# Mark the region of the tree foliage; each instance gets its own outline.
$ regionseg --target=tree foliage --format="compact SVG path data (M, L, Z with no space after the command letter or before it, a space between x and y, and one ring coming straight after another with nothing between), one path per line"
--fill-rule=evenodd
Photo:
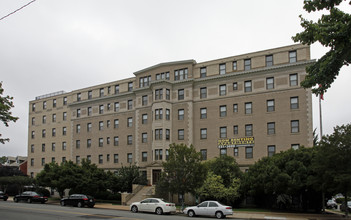
M351 61L351 15L342 11L336 7L341 4L342 0L331 0L327 1L323 0L304 0L304 8L308 13L325 9L329 10L329 14L325 14L316 22L311 21L304 19L300 14L301 26L305 29L303 32L296 34L293 38L294 42L299 42L310 45L318 41L320 44L331 49L315 63L312 65L307 67L306 70L308 74L305 79L301 84L304 88L310 88L316 85L321 85L317 88L312 89L313 92L317 94L321 94L327 91L338 75L340 70L343 65L349 65Z
M132 186L133 184L146 185L147 181L146 176L141 175L140 171L138 166L134 165L129 165L131 166L124 166L123 165L121 169L119 169L118 174L112 176L111 183L111 187L110 189L114 192L127 192L131 193L132 191Z
M164 172L158 184L163 186L162 188L173 194L178 194L183 195L186 193L190 193L195 194L196 189L202 186L202 184L206 177L206 170L205 166L201 162L201 153L197 152L192 145L189 147L183 144L171 144L169 151L169 157L167 161L163 163Z
M12 121L15 122L18 120L18 117L16 117L12 116L12 112L10 111L14 106L13 101L13 97L8 96L3 96L4 89L2 87L2 82L0 82L0 121L2 121L6 127L8 127L10 122ZM9 141L9 138L1 138L2 134L0 132L0 143L4 144L7 141Z
M8 187L12 185L16 185L19 190L19 191L23 191L24 186L28 186L32 184L33 182L34 181L30 178L26 176L1 176L0 179L0 188L5 192L6 192ZM21 192L16 192L19 193Z

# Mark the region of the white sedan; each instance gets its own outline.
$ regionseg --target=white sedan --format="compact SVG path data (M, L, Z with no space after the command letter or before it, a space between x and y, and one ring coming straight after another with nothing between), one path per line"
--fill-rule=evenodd
M174 203L170 203L166 202L162 199L156 198L149 198L145 199L140 202L135 202L130 205L130 210L134 213L139 212L137 211L144 212L153 212L159 215L163 214L164 213L175 213L176 211L176 207Z
M193 217L196 215L210 216L214 216L218 218L218 219L223 218L224 218L228 215L232 215L233 211L231 206L222 205L222 204L216 201L205 201L199 204L200 205L188 207L183 210L183 213L189 216L189 217Z

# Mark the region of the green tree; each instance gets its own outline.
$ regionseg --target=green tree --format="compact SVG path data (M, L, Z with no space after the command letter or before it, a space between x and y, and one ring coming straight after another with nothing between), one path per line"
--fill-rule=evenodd
M147 181L146 176L141 175L141 173L139 167L134 164L133 165L127 166L122 166L122 168L118 170L118 174L112 176L111 184L110 189L114 192L127 192L131 193L132 191L132 186L133 184L146 185Z
M201 187L206 177L206 170L205 166L201 162L202 158L201 153L197 152L193 146L188 147L187 145L181 144L174 144L174 143L170 145L169 153L169 157L167 161L163 163L164 171L159 184L163 186L163 189L165 189L172 194L178 194L183 196L187 193L195 194L196 190Z
M313 162L313 167L316 174L315 178L311 179L315 185L319 185L320 188L325 191L329 190L333 193L337 193L341 192L345 197L345 204L348 199L347 198L351 191L351 124L347 124L349 125L344 125L335 127L333 134L324 136L317 147L317 151L315 159ZM346 216L348 214L346 208Z
M16 117L12 116L12 112L10 111L14 106L13 101L13 97L8 96L3 96L4 89L2 87L2 82L0 82L0 119L4 124L7 128L9 126L9 122L14 121L12 122L16 122L18 119L18 117ZM0 143L4 144L7 141L9 141L9 138L1 138L2 134L0 132Z
M25 186L31 185L33 182L33 180L27 176L2 176L4 177L0 177L0 187L5 193L10 185L17 185L20 192L16 192L18 193L22 192Z
M294 42L299 42L310 45L318 41L321 44L326 47L330 47L330 50L315 63L312 65L307 67L306 70L308 74L305 79L301 84L304 88L310 88L316 85L320 85L320 87L311 90L316 94L322 94L328 90L338 75L340 70L343 65L349 65L351 61L351 15L342 11L336 7L341 4L344 0L331 0L327 1L323 0L304 0L304 8L308 13L323 10L329 10L329 14L322 15L318 22L309 21L305 19L300 14L301 22L301 26L305 29L303 32L296 34L293 38Z

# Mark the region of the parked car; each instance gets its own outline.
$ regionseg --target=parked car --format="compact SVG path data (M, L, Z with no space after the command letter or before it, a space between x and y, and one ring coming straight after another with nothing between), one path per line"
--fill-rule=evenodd
M68 197L61 199L60 203L62 207L63 206L68 205L73 206L82 207L86 206L92 208L94 207L95 203L95 199L91 196L86 195L82 194L73 194Z
M232 215L233 211L231 206L222 205L222 204L216 201L205 201L199 204L200 205L188 207L183 210L183 213L189 216L189 217L193 217L197 215L202 216L214 216L218 218L219 219L224 218L228 215Z
M37 202L41 202L42 204L48 201L48 197L43 196L43 195L33 191L26 191L19 195L17 195L13 198L14 202L25 201L29 202L27 203Z
M158 198L148 198L139 202L135 202L130 205L130 210L134 213L139 212L137 211L144 212L153 212L159 215L163 214L164 213L175 213L176 211L176 207L174 203L170 203Z
M0 199L5 200L3 201L7 201L8 197L9 196L2 191L0 191Z
M351 201L349 201L347 202L348 212L351 212ZM343 202L340 207L341 211L345 211L345 209L346 211L345 206Z
M331 208L336 209L337 208L337 204L335 200L333 199L329 200L327 202L327 208Z

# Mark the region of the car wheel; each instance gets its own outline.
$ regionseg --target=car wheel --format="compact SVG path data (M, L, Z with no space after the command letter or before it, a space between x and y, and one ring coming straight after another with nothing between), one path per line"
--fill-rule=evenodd
M194 217L195 216L195 212L193 210L189 210L188 213L189 218L190 217Z
M131 210L133 213L137 213L138 211L138 210L137 206L133 205L135 206L132 206Z
M7 201L7 198L4 198L4 201Z
M81 203L83 202L78 202L77 207L81 208L81 207L85 206Z
M16 198L14 198L14 202L18 203L18 199Z
M61 206L65 206L65 202L63 201L60 202Z
M32 203L32 201L29 197L27 200L28 203Z
M224 217L223 213L219 211L220 212L216 212L215 215L218 219L220 219Z
M156 207L156 214L161 215L163 214L163 212L162 208L158 207L157 209Z

